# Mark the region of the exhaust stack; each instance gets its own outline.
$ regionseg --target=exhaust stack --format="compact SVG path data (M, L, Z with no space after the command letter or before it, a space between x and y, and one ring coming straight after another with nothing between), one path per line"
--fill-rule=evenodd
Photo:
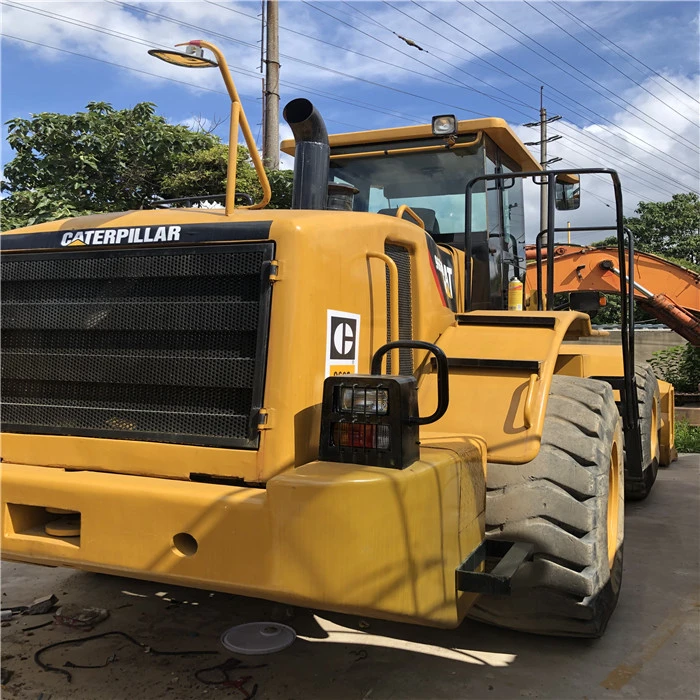
M330 149L327 132L324 121L312 103L303 97L288 102L283 111L283 116L291 128L296 142L292 202L292 209L327 209Z

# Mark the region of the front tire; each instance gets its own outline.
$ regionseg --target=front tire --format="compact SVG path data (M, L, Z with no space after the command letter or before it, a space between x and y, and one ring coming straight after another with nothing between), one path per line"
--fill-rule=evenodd
M486 539L528 542L534 545L533 560L523 564L513 577L511 596L481 596L470 612L471 617L484 622L521 631L560 636L601 637L616 605L621 584L624 529L624 478L621 422L610 386L602 381L554 375L545 418L540 451L531 462L519 465L489 463L487 476Z

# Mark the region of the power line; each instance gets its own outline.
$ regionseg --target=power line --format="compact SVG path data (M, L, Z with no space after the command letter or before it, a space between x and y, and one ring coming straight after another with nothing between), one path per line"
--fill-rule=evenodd
M644 167L649 169L654 172L655 172L662 177L672 180L672 178L669 178L666 174L656 170L650 168L640 161L635 161ZM400 9L393 6L386 2L385 2L390 8L395 10L415 21L417 20L410 15L408 15ZM636 160L632 157L622 151L615 149L611 147L611 150L615 150L627 158L631 160ZM579 137L595 139L595 137L590 136L587 134L580 134ZM684 189L687 187L685 184L678 181L674 182ZM517 112L528 118L530 116L519 110L513 110ZM449 38L445 37L438 32L435 32L440 36L450 41ZM328 13L324 11L324 13L333 18L338 19ZM654 183L653 187L654 186L658 188L658 183ZM425 43L421 38L421 43L423 44ZM625 140L626 145L630 143ZM511 75L506 73L510 77L514 77ZM600 142L607 146L603 141ZM341 21L341 23L346 24L346 23ZM317 7L313 9L318 9ZM648 184L647 182L643 184ZM352 26L353 25L347 25Z
M371 21L383 30L391 32L395 36L405 41L406 41L406 38L375 20L369 15L358 8L353 7L349 2L344 1L341 3ZM461 73L465 72L463 68L437 55L427 51L427 49L420 48L437 60L442 62ZM473 80L492 88L498 92L509 97L508 93L485 80L475 75L472 74L468 76ZM533 110L534 109L531 105L524 101L510 96L513 99L508 101L514 101L527 109ZM502 101L495 97L486 93L481 93L497 101ZM421 46L434 49L434 47L426 45L421 39ZM340 22L340 20L326 12L325 14L327 14ZM449 75L451 84L455 79L450 76ZM429 64L425 62L421 62L428 66ZM402 51L400 55L406 55ZM378 40L375 36L371 38ZM464 85L464 83L459 82L460 85ZM434 70L438 70L431 66L430 66Z
M386 110L379 109L360 102L347 100L343 98L335 97L330 93L326 93L306 87L308 86L298 85L285 81L285 84L308 90L332 100L357 105L363 108L400 117L408 121L414 120L417 123L421 123L426 120L415 117L407 117L403 114L399 114ZM111 32L100 28L96 28L95 25L88 25L88 23L81 23L72 21L53 14L54 13L45 13L42 11L38 12L42 14L47 14L50 16L58 17L58 19L67 21L72 24L89 28L94 31L98 31L113 36L123 37L126 40L149 47L153 46L153 42L149 41L143 41L137 37L129 36L123 34L119 32ZM89 58L120 67L150 75L154 75L154 77L162 77L144 71L140 71L137 69L132 69L100 59L94 59L94 57L86 56L83 57ZM167 78L162 79L170 80L196 88L214 92L220 92L209 88L205 88L183 81ZM244 75L248 75L252 77L259 78L258 74L250 73L240 70L232 69L233 71ZM67 53L73 53L76 55L82 55L55 47L47 47L60 51L64 51ZM684 189L686 186L682 184L681 185ZM22 7L19 9L26 9L28 8ZM29 42L35 44L37 42Z
M489 117L490 115L471 110L463 106L447 103L428 97L357 76L287 54L280 53L280 57L308 66L316 70L320 70L385 89L414 98L460 110L483 117ZM256 45L235 38L227 35L174 18L121 2L114 0L105 0L112 4L128 7L136 11L163 19L182 26L206 32L212 36L218 37L231 42L258 49ZM15 6L22 9L28 9L20 6Z
M572 34L549 16L538 9L528 0L524 0L525 4L535 11L578 43L626 78L630 80L640 88L694 126L698 126L695 123L673 107L662 100L655 95L633 78L629 76L612 63L592 49L574 35ZM620 97L621 100L635 109L649 117L658 124L661 123L642 110L636 107L626 100ZM615 94L598 81L592 78L588 78L611 94Z
M598 141L608 148L622 154L629 159L633 160L643 167L648 169L667 179L672 182L674 182L681 187L685 189L688 186L672 178L665 173L654 169L637 159L636 159L620 150L616 149L605 142L601 139L592 135L588 134L579 134L580 137L588 138ZM647 149L644 149L628 140L615 133L615 132L603 125L600 125L600 128L609 133L613 136L622 140L626 144L633 147L643 151L643 152L648 153ZM402 14L416 22L419 21L411 15L410 15L396 7L390 4L385 0L384 4L388 5L390 7L394 10ZM491 54L493 53L501 58L506 61L517 67L521 70L529 75L534 78L538 77L529 72L519 68L519 67L497 52L489 50ZM616 126L614 123L609 120L607 120L601 115L596 113L589 109L594 114L601 119L605 121L609 121L616 128L620 128L620 130L630 134L634 138L640 138L629 132L626 131L626 130ZM448 41L456 46L462 47L451 39L443 34L441 34L435 30L432 30L434 33ZM504 71L500 69L497 69L512 79L527 87L529 87L524 83L520 80L511 74ZM673 166L682 170L686 168L681 163L679 168L679 163L673 163L669 161L663 161ZM666 155L662 150L640 139L641 140L652 148L657 151L663 155ZM499 27L495 27L517 41L520 41L514 37L510 34ZM496 26L489 20L476 13L478 18L479 17L494 26ZM523 45L531 51L533 50L524 44ZM472 38L468 35L464 34L464 32L460 32L465 36ZM553 89L563 95L564 94L554 88ZM432 14L429 10L424 10L430 14ZM691 174L695 175L695 170ZM474 12L473 9L469 11ZM468 54L472 52L467 51ZM481 45L488 48L483 44ZM488 65L494 65L489 63ZM579 103L573 102L577 104L581 104ZM418 4L414 2L414 4ZM562 107L561 103L559 103ZM580 113L578 113L581 117ZM423 43L421 39L422 44Z
M477 93L494 100L502 104L510 109L513 109L509 103L515 102L523 106L528 107L528 105L522 101L509 99L505 100L472 87L466 83L458 80L449 74L444 72L413 55L401 51L396 47L335 16L326 10L317 7L306 0L299 0L304 4L340 23L398 53L404 58L408 58L446 77L449 80L440 80L433 76L422 73L417 73L412 69L362 54L343 47L336 47L348 51L361 55L365 58L378 61L423 77L445 83L451 85L457 84L466 89ZM488 85L485 81L478 81Z
M620 154L629 160L636 162L641 166L651 171L656 173L660 176L670 180L670 181L674 182L679 186L685 189L687 186L686 184L674 179L669 177L667 174L653 168L649 166L630 155L605 143L602 140L588 134L577 134L579 138L583 138L600 141L602 143L611 150ZM412 20L417 21L415 17L409 15L403 11L385 1L384 4L388 5L392 9L402 14ZM434 30L433 30L438 36L440 36L448 41L452 41L447 37ZM627 139L622 139L625 143L625 144L634 146L636 148L640 148L634 144L631 144ZM622 138L616 134L608 129L605 129L610 133L617 138ZM513 79L517 80L512 74L504 73ZM422 39L421 40L421 45L428 45ZM658 183L654 183L654 187L658 187ZM477 16L482 17L478 13ZM646 149L642 149L646 153ZM493 52L495 53L500 56L497 52ZM488 22L490 20L484 20ZM512 36L509 33L508 36ZM662 153L664 151L659 151ZM521 82L522 85L522 81L517 81ZM522 112L519 113L523 114Z
M412 93L371 81L327 68L325 69L331 72L362 81L383 88L432 102L437 104L441 104L458 109L464 109L461 107L445 103L425 97L421 95L416 95ZM44 14L78 26L87 26L96 31L109 34L111 33L88 23L81 23L69 20L53 13L49 13L42 10L31 9L24 7L19 8L40 14ZM178 20L145 10L144 12L175 23L184 26L188 26L201 31L209 31L209 30ZM251 47L255 47L252 44L231 38L225 35L214 33L228 40ZM288 58L310 65L310 63L293 57ZM111 4L120 5L128 5L125 3L120 3L114 2ZM118 33L122 38L126 39L130 38L125 35ZM152 42L144 42L144 45L152 46ZM476 114L480 116L491 116L478 113ZM137 10L141 10L141 8L133 8ZM473 112L473 110L464 110ZM685 185L680 185L684 187Z
M536 55L550 61L550 52L545 46L503 18L488 7L477 0L473 0L475 3L498 19L524 36L548 53L544 56L487 18L477 13L472 8L467 8L478 17L508 36L525 48ZM626 129L618 126L611 120L574 99L569 97L555 87L545 81L541 81L564 98L585 109L603 122L610 124L629 136L661 154L666 155L662 150ZM615 133L601 122L599 127L614 136L623 140L628 144L644 152L648 150ZM587 118L575 110L570 110L579 117ZM575 78L577 77L559 67L562 72ZM664 161L670 165L678 168L678 163ZM514 64L522 71L533 77L537 77ZM564 107L562 103L552 99L552 101ZM693 171L694 176L697 171Z
M18 41L59 52L109 65L118 69L142 74L194 88L223 95L229 95L226 92L163 76L136 68L126 66L92 56L34 41L21 37L5 34L5 38ZM334 96L332 94L312 89L307 86L288 83L288 84L320 95L332 100L353 104L362 107L363 103L359 103ZM358 125L349 124L328 119L327 121L346 125L354 128L361 129ZM651 201L646 197L626 187L626 191L636 194L647 201ZM416 123L421 123L425 120L416 117L410 119ZM235 72L247 75L252 74L236 69ZM248 99L257 100L257 97L242 95ZM382 111L368 106L366 108L375 111ZM601 197L592 192L590 194L602 199ZM138 40L132 43L142 44ZM580 167L572 161L572 165Z
M621 162L616 169L627 172L629 177L636 180L641 184L654 190L662 192L669 195L675 194L676 191L664 188L657 180L648 180L642 177L639 173L639 168L635 169L633 165L629 165ZM601 164L607 165L605 159L599 150L591 147L587 144L579 141L577 145L581 148L585 149L586 153L582 153L579 149L574 147L572 144L568 144L568 148L585 155L589 154L595 156ZM678 183L682 189L690 189L683 183ZM620 152L623 157L627 157L624 153ZM572 134L576 135L575 130Z
M404 71L446 84L453 86L456 82L464 88L495 100L510 108L509 102L515 102L527 107L527 103L517 100L504 100L476 89L467 84L456 80L451 76L422 61L417 61L432 70L446 76L447 80L443 80L427 74L418 72L410 68L377 57L369 56L364 53L315 37L307 33L295 30L280 24L280 29L305 38L361 57L385 65ZM257 18L241 11L211 0L203 0L209 4L253 19ZM399 51L402 57L416 58ZM312 6L313 9L319 9ZM394 47L389 47L398 50Z
M546 52L544 56L487 18L481 15L471 8L467 7L461 0L457 0L460 4L481 19L505 34L525 48L539 57L551 62L551 51L545 46L535 39L511 23L478 0L474 0L474 3L491 14L499 20L519 33ZM578 106L588 111L603 122L611 124L629 136L664 155L666 155L662 150L628 130L618 126L611 120L575 99L570 97L552 85L545 81L541 81L561 96ZM534 75L511 61L507 61L523 72L532 77L538 79ZM577 80L578 77L560 66L556 65L557 69ZM600 127L615 136L619 137L601 122ZM587 86L594 92L609 100L610 99L596 90ZM582 113L571 110L577 115L586 118ZM635 144L632 144L637 148L643 151L647 150ZM677 167L677 163L666 162L670 165ZM696 144L692 144L693 148L697 148ZM628 139L627 143L632 143ZM613 102L616 106L620 106ZM635 114L634 116L639 119Z
M696 103L700 103L698 99L686 92L680 87L652 68L635 56L627 51L622 47L592 27L583 20L557 2L552 1L552 3L582 25L588 28L593 34L598 36L641 65L653 74L660 78L667 83L680 92L686 95Z

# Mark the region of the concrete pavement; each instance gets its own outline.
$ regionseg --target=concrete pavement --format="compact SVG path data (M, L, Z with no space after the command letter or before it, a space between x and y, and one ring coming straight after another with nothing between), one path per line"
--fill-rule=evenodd
M53 625L27 633L24 628L52 619L48 616L21 617L2 629L2 665L14 673L2 692L2 697L84 700L188 699L198 697L244 698L238 690L205 685L194 678L194 670L219 663L230 656L218 642L225 628L247 621L279 619L295 627L299 636L293 646L278 654L248 661L267 664L263 668L234 672L233 677L252 676L246 687L258 684L257 698L381 700L391 698L583 698L671 698L678 700L700 698L700 550L698 538L700 505L700 455L684 455L668 469L661 470L652 494L645 502L627 504L624 578L620 603L602 640L566 640L518 634L469 621L453 632L301 610L286 620L287 609L269 602L102 575L8 563L2 565L2 607L26 603L39 596L55 593L61 602L108 608L112 614L91 633ZM74 669L71 685L64 676L39 670L31 658L43 645L119 629L158 650L187 649L217 651L216 655L179 657L148 654L117 637L47 652L46 659L58 667L69 659L73 664L98 665L115 655L105 668Z

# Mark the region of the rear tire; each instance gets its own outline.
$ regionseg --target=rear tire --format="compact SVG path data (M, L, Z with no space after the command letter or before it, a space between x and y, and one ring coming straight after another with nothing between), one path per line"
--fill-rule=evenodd
M533 560L523 564L513 576L511 596L481 596L470 612L471 617L484 622L521 631L558 636L595 637L601 636L617 603L621 583L624 528L624 488L622 435L620 419L610 386L602 381L554 375L546 413L540 451L532 462L519 465L489 463L487 479L486 539L528 542L534 545Z
M645 363L639 363L635 368L640 431L642 447L642 460L643 478L642 482L626 478L625 487L627 500L642 500L648 496L655 482L658 472L660 457L660 414L661 408L658 382L650 366ZM627 453L625 453L625 468L626 474L628 469L627 458Z

